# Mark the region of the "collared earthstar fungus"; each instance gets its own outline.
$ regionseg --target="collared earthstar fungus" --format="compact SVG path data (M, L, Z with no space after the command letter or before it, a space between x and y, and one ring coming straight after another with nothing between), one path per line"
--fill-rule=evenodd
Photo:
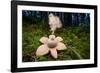
M64 50L68 48L66 46L63 42L63 38L59 36L56 37L54 34L54 33L57 28L61 28L62 26L62 24L58 16L56 16L51 13L49 15L49 24L52 32L50 36L49 34L49 37L44 37L44 36L40 38L40 42L43 44L41 45L37 48L36 55L37 56L42 56L48 54L50 52L53 58L56 58L54 59L58 58L58 54L57 51L60 50Z

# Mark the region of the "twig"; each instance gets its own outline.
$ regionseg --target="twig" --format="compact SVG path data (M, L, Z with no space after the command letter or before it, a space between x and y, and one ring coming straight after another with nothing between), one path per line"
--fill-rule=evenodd
M76 54L79 59L83 59L81 55L74 49L70 47L71 50Z

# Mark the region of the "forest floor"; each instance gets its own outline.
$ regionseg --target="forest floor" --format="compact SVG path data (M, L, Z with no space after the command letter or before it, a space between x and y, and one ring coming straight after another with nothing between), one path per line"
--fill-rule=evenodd
M49 54L39 57L38 58L35 54L37 49L42 43L39 42L41 41L39 41L41 37L46 36L48 37L49 36L51 32L50 33L50 28L47 28L40 25L39 26L35 25L30 25L28 26L23 26L22 41L22 50L23 62L31 62L44 61L48 61L63 60L76 60L89 59L90 57L90 33L85 31L80 27L71 27L70 25L70 27L58 29L55 33L56 36L61 36L63 38L64 42L64 43L67 47L67 49L63 51L58 51L58 57L57 59L51 58L53 57Z

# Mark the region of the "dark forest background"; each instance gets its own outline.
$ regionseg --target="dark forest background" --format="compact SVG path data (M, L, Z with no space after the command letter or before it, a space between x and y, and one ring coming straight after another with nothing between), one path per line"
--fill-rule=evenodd
M55 33L56 36L61 36L64 40L64 42L68 48L67 50L59 52L58 57L58 59L55 60L71 60L89 59L90 57L90 14L88 13L77 13L61 12L53 12L41 11L37 11L23 10L22 13L23 30L23 54L22 52L23 56L23 62L27 62L44 61L51 61L56 59L53 59L50 54L44 55L46 56L36 57L35 53L37 49L41 44L39 41L40 38L44 36L48 36L47 37L51 34L49 25L48 18L49 14L52 13L60 18L61 22L62 22L63 26L62 28L57 30Z
M34 21L38 19L39 20L43 20L44 18L45 22L47 22L48 25L48 15L51 13L52 13L57 16L59 17L62 22L64 26L71 26L69 25L73 26L71 25L76 26L80 26L85 27L83 26L87 27L90 26L90 14L88 13L75 13L61 12L50 12L38 11L30 11L24 10L22 11L23 13L22 12L24 19L29 20L30 23L34 23L37 21ZM33 21L33 19L34 19L34 20Z

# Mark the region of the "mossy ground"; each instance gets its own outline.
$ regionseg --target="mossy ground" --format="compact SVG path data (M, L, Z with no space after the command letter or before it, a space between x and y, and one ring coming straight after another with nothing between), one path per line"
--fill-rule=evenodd
M90 57L90 33L86 31L85 30L84 28L77 26L72 26L64 27L60 29L58 29L55 33L56 36L60 36L62 37L64 41L62 41L66 44L67 48L66 50L62 51L58 51L58 57L57 59L51 58L53 57L49 54L39 57L38 58L35 54L37 49L41 44L40 41L39 41L41 37L45 36L49 37L48 36L51 34L50 29L48 24L40 24L44 22L39 23L39 22L35 24L28 24L30 23L26 24L24 21L23 24L23 31L22 36L23 34L22 39L22 50L23 62L31 62L44 61L48 61L63 60L74 60L89 59Z

